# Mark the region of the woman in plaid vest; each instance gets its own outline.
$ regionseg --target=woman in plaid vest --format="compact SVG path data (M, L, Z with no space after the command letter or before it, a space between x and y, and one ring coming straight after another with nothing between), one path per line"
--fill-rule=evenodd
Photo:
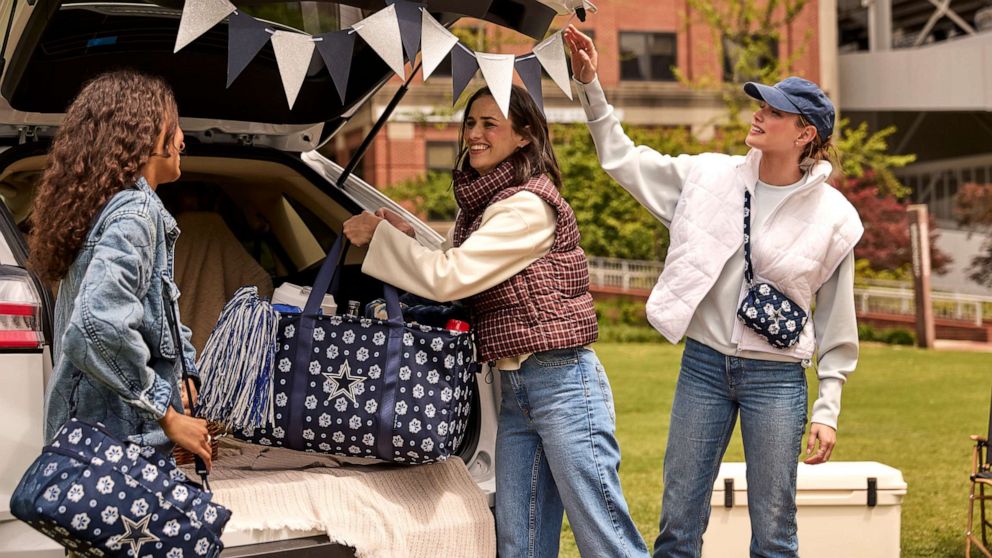
M471 312L482 358L500 371L502 398L496 449L496 513L498 548L500 556L557 556L563 513L567 513L581 553L586 556L647 556L647 549L629 514L619 481L620 452L616 439L612 395L605 371L589 345L597 339L598 329L589 287L587 263L572 209L560 195L561 175L549 138L547 122L527 91L514 85L506 118L488 89L481 89L469 99L461 132L462 158L453 180L459 215L443 250L431 250L415 241L412 227L396 214L384 209L354 217L344 224L344 234L357 246L369 245L362 272L412 293L438 301L465 300Z

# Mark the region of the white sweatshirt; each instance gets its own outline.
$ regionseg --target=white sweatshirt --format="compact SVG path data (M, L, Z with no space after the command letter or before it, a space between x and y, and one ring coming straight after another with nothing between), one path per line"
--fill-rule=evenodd
M816 293L813 321L818 357L819 396L813 406L812 421L836 428L840 407L842 386L849 374L855 369L858 358L858 343L853 292L853 251L844 258L837 269ZM737 343L733 343L733 331L737 321L736 310L741 299L743 279L743 247L727 263L716 282L698 306L689 324L687 335L724 354L771 360L797 360L777 354L769 347L769 352L739 352ZM657 179L640 175L640 182L651 183L653 187L638 189L638 200L667 226L671 223L681 193L679 189L665 186L680 181ZM594 135L619 130L618 126L597 125L603 121L616 120L598 81L587 84L575 81L589 122L598 124L589 128ZM754 201L753 230L757 230L764 217L791 188L765 185L758 182ZM636 174L640 156L632 154L622 160L600 160L603 166L621 175L624 168ZM686 174L693 161L690 157L682 156L671 160L668 166L674 173ZM656 152L645 146L635 146L637 152L658 157ZM597 145L608 144L612 138L595 137ZM802 183L797 183L791 189L799 188Z

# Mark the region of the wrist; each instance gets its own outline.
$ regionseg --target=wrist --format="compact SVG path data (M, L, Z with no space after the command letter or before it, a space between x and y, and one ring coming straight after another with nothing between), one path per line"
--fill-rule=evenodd
M159 425L163 427L163 429L172 422L176 415L175 411L170 405L166 410L165 414L162 418L158 420Z

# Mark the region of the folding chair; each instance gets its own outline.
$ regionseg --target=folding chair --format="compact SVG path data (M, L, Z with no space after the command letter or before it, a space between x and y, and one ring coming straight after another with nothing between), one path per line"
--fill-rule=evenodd
M973 435L969 437L975 442L972 457L972 464L970 477L971 483L970 487L968 516L967 523L965 557L972 558L972 548L978 549L985 558L992 558L992 553L989 549L989 538L988 531L992 527L992 523L986 513L986 501L992 500L992 441L992 399L990 399L989 431L986 436ZM979 522L980 538L975 532L975 512L976 502L979 508ZM986 487L990 487L990 494L986 494Z

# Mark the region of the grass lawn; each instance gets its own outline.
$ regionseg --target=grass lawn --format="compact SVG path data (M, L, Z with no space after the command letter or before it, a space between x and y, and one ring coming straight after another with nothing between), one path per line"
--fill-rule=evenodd
M971 444L969 434L984 433L987 426L992 362L992 354L924 351L906 347L864 346L858 370L845 386L837 446L831 459L847 461L877 461L900 469L909 486L902 507L902 557L962 557ZM670 411L682 347L665 344L599 344L595 347L610 376L616 404L619 437L623 455L621 474L624 490L634 518L650 548L656 535L662 487L661 470ZM738 428L725 456L726 461L743 461L743 451ZM579 557L568 525L563 529L561 556ZM816 397L816 377L810 372L810 406Z

